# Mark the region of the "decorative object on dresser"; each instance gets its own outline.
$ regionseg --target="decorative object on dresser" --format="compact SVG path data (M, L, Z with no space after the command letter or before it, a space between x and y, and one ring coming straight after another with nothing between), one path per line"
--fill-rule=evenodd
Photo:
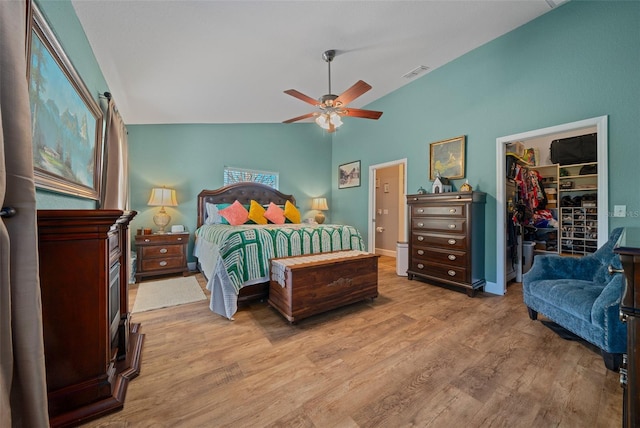
M475 192L453 192L437 194L426 194L407 195L407 202L409 206L409 224L410 230L408 279L412 280L417 278L448 285L464 288L469 296L474 297L478 289L483 288L486 282L484 276L484 238L486 193L473 191Z
M311 209L319 211L317 215L316 213L315 220L318 224L323 224L325 220L325 215L321 212L324 210L328 210L328 206L327 203L326 198L314 198L313 197Z
M137 256L137 267L135 276L137 281L147 276L151 276L180 273L186 275L188 271L187 258L187 249L189 238L189 232L184 232L180 233L170 233L146 235L136 235L135 241Z
M622 359L622 365L620 371L620 382L623 389L623 428L640 427L640 353L638 347L640 343L640 251L640 228L634 227L632 228L625 228L614 248L614 252L620 256L624 274L626 278L624 284L620 306L620 318L627 326L627 350ZM620 270L611 269L614 273Z
M441 176L437 171L436 177L432 185L432 193L443 193L452 191L452 186L449 179Z
M165 233L165 227L171 222L171 217L166 213L165 208L167 206L178 206L175 190L163 187L161 188L153 188L148 203L149 206L160 206L161 208L159 212L153 217L154 222L159 228L157 233L161 234Z
M128 293L127 235L129 222L136 215L136 211L106 210L38 210L39 260L49 414L51 427L75 425L122 408L129 381L139 374L143 335L139 333L140 324L130 324Z
M361 251L339 251L326 253L272 259L269 295L269 304L276 309L290 322L295 322L301 319L369 298L378 297L378 260L379 256Z

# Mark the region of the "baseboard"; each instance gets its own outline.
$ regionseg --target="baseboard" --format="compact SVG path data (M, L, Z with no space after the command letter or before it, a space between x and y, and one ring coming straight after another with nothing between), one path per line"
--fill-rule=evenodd
M396 252L397 251L391 250L376 248L375 250L375 254L385 256L396 258Z
M197 266L196 262L189 262L187 263L189 271L193 272L197 270Z

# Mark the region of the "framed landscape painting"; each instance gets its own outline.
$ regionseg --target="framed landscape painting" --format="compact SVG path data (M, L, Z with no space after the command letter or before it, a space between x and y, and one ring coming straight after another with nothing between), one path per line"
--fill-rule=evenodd
M360 186L360 160L340 165L339 167L338 188L340 189Z
M100 198L102 159L102 111L79 76L35 4L33 4L28 59L28 71L33 147L34 176L36 186L44 189L97 200Z
M460 179L465 177L465 148L466 136L461 136L450 139L436 142L430 144L430 169L429 176L431 181L435 180L437 172L442 177L450 179Z

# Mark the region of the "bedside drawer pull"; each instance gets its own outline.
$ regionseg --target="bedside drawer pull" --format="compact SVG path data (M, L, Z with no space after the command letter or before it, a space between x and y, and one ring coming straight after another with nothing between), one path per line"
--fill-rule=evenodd
M420 227L424 227L424 223L418 223L417 226Z
M162 261L158 263L160 264L159 265L163 267L167 265L169 263L166 261Z
M162 248L158 251L162 254L164 254L168 252L169 251L165 248Z
M448 242L450 245L454 245L456 244L456 240L454 239L449 239Z
M424 237L422 236L418 236L417 239L419 241L423 241L424 239Z
M420 263L416 266L420 269L423 269L424 267L424 265Z
M416 210L418 211L416 212L420 213L424 213L424 209L421 208Z
M461 199L461 195L457 195L456 198L457 199Z
M447 272L449 276L453 276L452 277L456 275L456 272L453 270L448 270L448 272Z
M448 211L453 214L456 213L457 210L453 208Z
M455 255L451 254L449 254L448 257L448 259L452 261L456 260L457 257Z
M449 224L449 229L455 229L456 227L456 225L454 224Z
M177 240L180 241L183 239L180 237L178 237Z
M145 239L144 242L150 242L150 239Z
M418 255L424 255L424 250L419 250L417 251Z

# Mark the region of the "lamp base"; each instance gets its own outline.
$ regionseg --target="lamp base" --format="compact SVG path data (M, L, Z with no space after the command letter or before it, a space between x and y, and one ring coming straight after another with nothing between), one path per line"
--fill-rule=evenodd
M153 220L156 225L159 229L156 233L160 234L164 234L166 233L165 228L170 222L171 218L166 212L163 206L160 211L155 215L154 214Z
M316 214L315 219L316 223L321 224L323 224L325 220L325 216L322 212L318 212L320 213Z

